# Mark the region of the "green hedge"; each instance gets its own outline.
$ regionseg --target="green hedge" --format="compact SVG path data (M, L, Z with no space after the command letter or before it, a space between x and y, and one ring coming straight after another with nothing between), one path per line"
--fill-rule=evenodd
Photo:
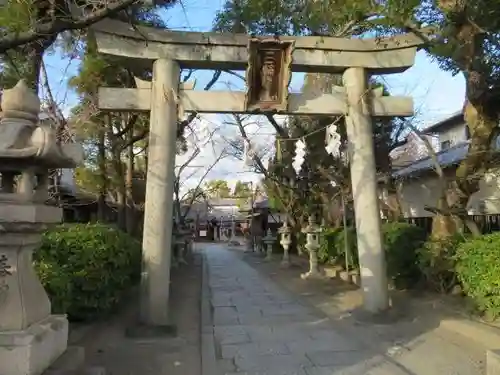
M420 273L418 257L418 251L422 246L426 239L426 232L421 228L412 224L401 222L391 222L383 224L382 228L384 240L384 246L386 253L387 274L396 288L408 288L414 286L420 279Z
M382 230L384 243L383 245L386 252L387 272L388 275L396 287L401 288L406 288L413 285L419 278L420 274L418 264L418 258L417 251L422 245L426 239L426 235L425 231L414 225L401 222L383 223ZM328 230L323 233L321 246L319 252L319 261L345 266L345 253L344 240L345 236L342 228L338 228ZM350 254L349 265L352 268L359 268L356 233L355 228L349 227L347 233Z
M480 311L484 313L489 317L494 318L500 317L500 232L471 239L459 245L456 254L456 272L466 294L473 300Z
M320 247L318 250L318 261L321 263L333 264L337 264L338 259L339 255L335 241L338 234L343 229L339 228L327 228L321 233L320 242Z
M73 224L58 226L44 234L41 249L35 252L34 259L35 268L51 300L53 313L67 313L70 320L87 320L108 314L121 300L132 285L139 280L141 268L141 247L139 242L116 228L100 224Z
M426 241L418 253L419 259L419 266L425 286L436 292L443 293L449 293L458 283L458 279L456 273L456 251L459 245L467 239L462 234L458 234L449 238L437 239L430 239Z
M320 262L335 265L339 265L345 268L345 235L343 227L337 227L339 228L327 229L321 234L320 248L318 252L318 259ZM348 226L347 231L347 236L349 255L349 269L357 268L358 264L356 244L356 232L354 228Z

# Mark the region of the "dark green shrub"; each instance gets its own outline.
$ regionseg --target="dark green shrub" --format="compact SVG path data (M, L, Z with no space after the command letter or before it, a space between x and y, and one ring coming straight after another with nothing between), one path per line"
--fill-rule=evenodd
M386 254L387 274L396 288L407 288L415 285L420 280L420 271L418 263L418 251L422 246L426 239L426 233L422 228L408 223L400 222L391 222L382 224L382 228L384 243Z
M337 259L339 264L345 269L345 252L346 248L345 243L346 236L348 243L348 261L349 269L355 269L359 268L359 262L357 248L357 241L356 232L355 228L351 227L347 227L346 233L344 233L344 229L345 228L341 227L338 233L335 237L335 246L337 250L338 255Z
M382 227L384 246L386 253L387 272L389 277L397 288L406 288L415 284L420 278L420 271L418 265L418 260L417 251L422 245L426 238L426 234L424 230L414 225L401 222L394 222L390 223L385 223ZM342 227L326 231L319 252L319 260L333 262L345 268L345 235ZM347 227L347 235L349 255L349 269L359 268L359 263L357 245L356 229L352 227Z
M322 263L327 263L333 265L338 265L345 268L345 236L343 227L336 228L327 228L321 235L320 248L318 252L318 260ZM357 256L356 243L356 232L354 228L348 227L347 232L349 255L349 268L352 269L359 267Z
M342 228L327 228L321 233L320 246L318 253L318 261L321 263L326 263L334 265L337 264L339 254L336 245L336 237L342 232Z
M430 239L424 243L422 247L418 252L419 264L420 270L426 284L426 286L439 293L449 293L458 282L455 269L456 267L455 256L458 246L465 241L465 236L458 234L450 238L440 239Z
M465 292L474 302L480 311L486 314L488 317L495 318L500 316L500 233L497 233L485 235L477 238L473 238L459 245L456 254L456 272Z
M91 319L109 313L123 297L125 293L140 277L141 263L141 247L139 242L115 228L100 224L72 224L58 226L44 234L41 249L35 252L34 261L35 268L51 300L54 313L66 313L71 320L82 320Z
M303 254L307 253L307 249L305 248L306 240L306 234L298 231L294 237L293 232L292 230L292 249L294 249L290 252L293 253L299 254L299 252L302 252Z
M283 254L284 252L283 248L280 243L281 238L278 236L277 240L273 243L273 254Z

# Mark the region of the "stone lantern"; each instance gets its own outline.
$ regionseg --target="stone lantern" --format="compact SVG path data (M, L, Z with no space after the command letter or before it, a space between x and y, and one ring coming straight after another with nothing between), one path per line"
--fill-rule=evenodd
M185 249L186 243L184 234L180 228L174 235L174 241L176 249L174 261L175 267L176 267L180 264L187 264L187 262L184 257L185 253Z
M67 348L68 332L68 321L65 315L51 315L51 304L47 295L32 266L32 255L41 243L41 235L49 226L60 222L62 218L62 211L60 207L45 205L48 199L49 169L73 168L84 159L80 145L70 144L59 145L56 139L55 131L49 127L38 124L40 102L38 98L28 87L24 81L20 81L14 88L4 90L1 102L2 113L0 119L0 172L1 176L0 195L0 375L38 375L45 371Z
M177 252L178 262L182 264L187 264L186 257L190 255L189 252L190 243L191 235L190 237L191 232L188 228L184 226L180 226L176 234L175 243L177 247Z
M269 227L266 235L263 239L263 241L266 246L266 256L265 260L270 261L272 260L273 245L276 239L276 238L272 233L271 229Z
M292 242L291 237L291 229L288 225L288 224L287 220L285 220L282 227L280 228L278 232L280 233L281 237L280 243L283 248L284 251L281 266L286 267L290 265L289 253L289 249Z
M322 218L320 226L320 230L322 233L325 232L326 228L326 222L324 218Z
M318 263L317 252L320 246L319 241L320 234L321 230L319 226L315 223L314 216L310 215L308 222L308 226L303 230L306 234L306 244L305 246L308 251L309 255L309 266L310 268L308 272L301 275L302 279L313 278L322 278L322 275L319 269Z
M186 256L190 258L192 251L192 234L190 230L187 226L183 226L185 227L182 227L181 232L184 242L184 260Z

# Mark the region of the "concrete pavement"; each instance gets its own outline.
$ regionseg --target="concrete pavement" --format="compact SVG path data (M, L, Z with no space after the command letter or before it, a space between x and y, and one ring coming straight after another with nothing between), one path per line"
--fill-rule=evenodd
M205 258L204 288L207 308L201 311L204 315L203 324L204 339L202 352L203 358L203 375L241 374L252 375L402 375L420 374L425 375L478 375L482 373L483 363L476 353L471 357L470 348L462 348L454 344L447 346L446 340L436 336L427 339L426 345L416 345L414 350L392 356L377 346L377 341L369 344L355 335L350 336L335 329L335 323L314 308L305 304L290 292L283 289L248 265L236 253L229 251L223 244L206 244L203 251Z

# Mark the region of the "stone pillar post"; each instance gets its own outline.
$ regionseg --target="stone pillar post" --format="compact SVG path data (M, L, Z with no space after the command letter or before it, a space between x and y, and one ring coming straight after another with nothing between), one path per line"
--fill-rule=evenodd
M375 164L374 147L369 101L371 95L368 85L368 77L364 68L348 68L343 75L344 88L346 88L348 105L348 115L346 119L346 125L350 148L350 166L357 234L357 243L359 258L361 278L361 288L363 292L363 305L365 310L372 313L384 311L389 307L388 292L384 249L382 244L381 223Z
M236 215L232 214L231 219L231 233L229 241L230 244L234 244L235 240L236 241L235 233L236 225L235 220L235 216Z
M500 350L488 350L487 353L486 358L487 356L486 363L487 361L486 367L487 367L486 371L486 375L496 375L500 374Z
M281 239L280 243L284 250L283 257L281 262L281 266L284 267L290 267L289 248L292 242L291 239L291 229L288 225L286 218L282 226L279 230L280 235L281 233Z
M266 245L266 256L265 260L267 261L271 261L272 259L273 247L274 241L275 243L275 238L272 233L271 229L268 229L266 236L263 239L263 240Z
M141 285L141 323L151 326L169 326L169 291L172 250L173 203L174 179L177 131L177 96L179 84L180 70L178 63L165 59L160 59L154 62L152 83L151 100L150 131L149 138L147 180L144 221L143 240L143 267Z
M62 210L58 207L45 205L48 184L46 178L49 168L73 168L82 157L81 150L77 145L57 145L54 131L49 127L37 125L40 104L39 99L26 85L22 80L13 88L4 90L1 105L3 111L0 123L0 170L1 178L0 201L0 375L38 375L45 371L66 349L68 336L68 321L64 315L51 315L51 305L48 297L33 268L32 255L41 244L41 235L49 226L61 222Z
M179 264L183 264L185 265L188 263L185 259L185 249L186 243L184 235L181 229L179 229L177 234L176 232L175 237L175 244L177 248L177 260Z
M311 215L309 218L308 225L305 229L306 237L306 241L307 241L305 246L308 251L309 255L309 271L301 275L301 279L318 278L324 277L319 268L318 263L317 252L319 248L319 242L320 228L316 224L314 220L314 216Z

